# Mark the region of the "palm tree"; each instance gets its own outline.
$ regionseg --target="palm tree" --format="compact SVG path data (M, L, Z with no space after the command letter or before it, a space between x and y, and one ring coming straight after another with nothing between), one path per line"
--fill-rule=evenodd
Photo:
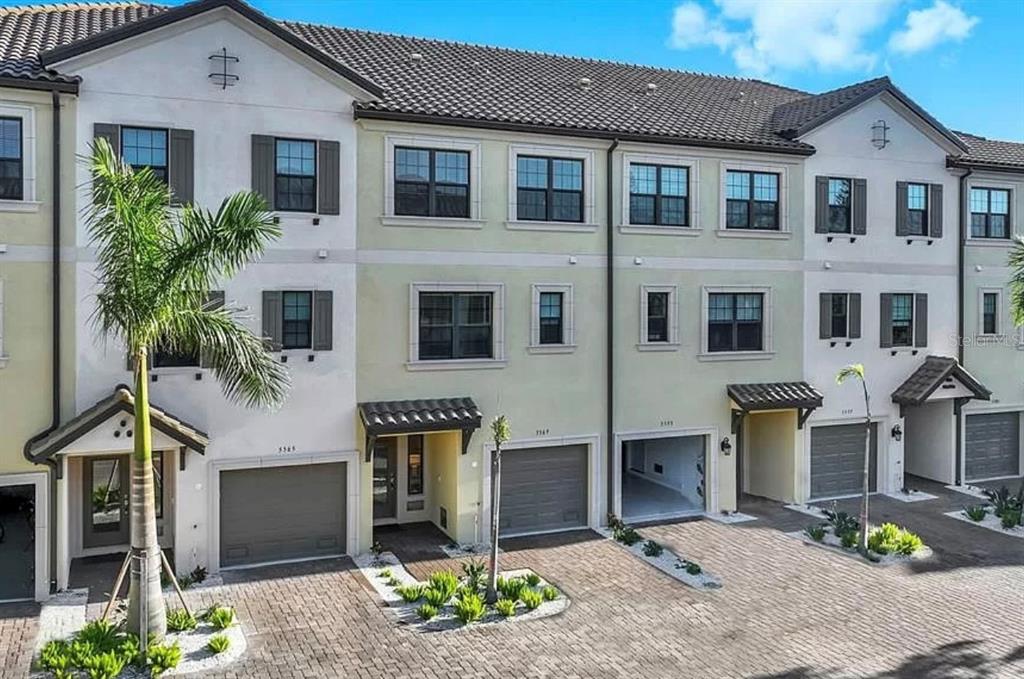
M160 639L167 631L160 577L162 557L157 537L152 466L152 448L148 394L147 355L157 345L169 351L203 356L228 398L253 407L275 405L284 400L289 382L285 370L265 349L263 341L239 322L233 309L212 307L206 299L218 280L230 278L249 261L259 258L266 244L280 235L260 196L245 191L226 198L215 214L193 205L171 209L171 189L148 168L136 170L119 159L105 139L97 139L88 160L92 181L92 202L85 214L91 242L97 253L97 305L92 319L101 334L124 345L134 366L134 451L131 464L131 556L136 566L131 571L127 628L143 638Z
M1016 326L1024 326L1024 236L1017 235L1014 245L1009 256L1008 263L1011 269L1010 292L1011 313Z
M863 364L851 364L841 369L836 377L837 384L841 384L848 379L852 378L857 379L861 383L865 406L865 447L862 484L862 497L860 519L859 549L862 555L867 555L867 543L869 504L869 491L871 436L871 420L869 391L866 382Z
M491 538L489 562L489 571L486 598L487 603L494 603L497 599L498 555L499 514L500 506L501 470L501 459L502 447L510 438L510 427L507 419L504 415L500 415L492 421L491 428L494 446L491 459Z

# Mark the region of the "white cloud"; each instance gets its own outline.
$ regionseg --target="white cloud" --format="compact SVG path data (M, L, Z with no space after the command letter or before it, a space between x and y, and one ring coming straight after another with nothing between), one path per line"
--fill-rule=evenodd
M894 33L889 39L889 47L892 51L905 54L912 54L929 49L944 41L962 41L968 37L973 28L979 21L978 17L969 16L960 9L942 0L936 0L932 6L926 9L910 11L906 17L905 28Z

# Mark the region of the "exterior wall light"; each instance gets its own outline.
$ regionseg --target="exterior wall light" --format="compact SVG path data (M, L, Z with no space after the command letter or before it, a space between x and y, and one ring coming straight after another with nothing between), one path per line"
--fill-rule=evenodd
M890 128L883 119L879 119L871 126L872 136L872 144L878 149L882 149L886 147L890 141L887 134Z
M724 437L720 444L720 449L723 454L727 456L731 454L732 446L729 437Z
M899 423L898 423L893 426L891 431L891 435L894 440L898 442L902 440L902 436L903 434L902 429Z

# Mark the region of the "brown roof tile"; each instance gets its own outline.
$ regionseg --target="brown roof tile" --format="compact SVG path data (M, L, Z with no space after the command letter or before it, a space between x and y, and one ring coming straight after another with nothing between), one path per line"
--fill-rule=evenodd
M468 397L455 398L427 399L369 402L359 404L358 408L361 419L368 434L375 435L475 428L480 426L482 414L472 399Z
M901 405L922 405L945 381L955 379L973 392L978 399L988 400L992 393L966 371L955 358L931 355L892 393L892 401Z
M822 405L823 396L816 388L806 382L790 382L734 384L727 385L727 393L740 409L748 412L753 411L794 408L817 408Z

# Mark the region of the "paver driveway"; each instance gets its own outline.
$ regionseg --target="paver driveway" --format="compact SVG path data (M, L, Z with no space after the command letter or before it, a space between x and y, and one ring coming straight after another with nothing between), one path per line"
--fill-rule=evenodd
M1024 542L943 518L981 543L993 543L1001 555L1019 553L1016 565L1001 557L993 567L982 563L914 570L904 567L878 568L798 542L777 530L769 515L764 520L735 527L703 521L646 528L643 532L693 558L724 579L724 590L707 593L693 591L642 563L617 546L588 532L507 542L503 564L507 567L531 566L563 588L574 602L563 615L538 621L442 633L419 633L395 627L348 560L276 567L233 574L223 589L189 592L198 604L217 600L237 606L252 645L245 658L222 677L468 678L473 677L832 677L863 676L921 678L1024 676L1024 637L1019 619L1024 603Z

